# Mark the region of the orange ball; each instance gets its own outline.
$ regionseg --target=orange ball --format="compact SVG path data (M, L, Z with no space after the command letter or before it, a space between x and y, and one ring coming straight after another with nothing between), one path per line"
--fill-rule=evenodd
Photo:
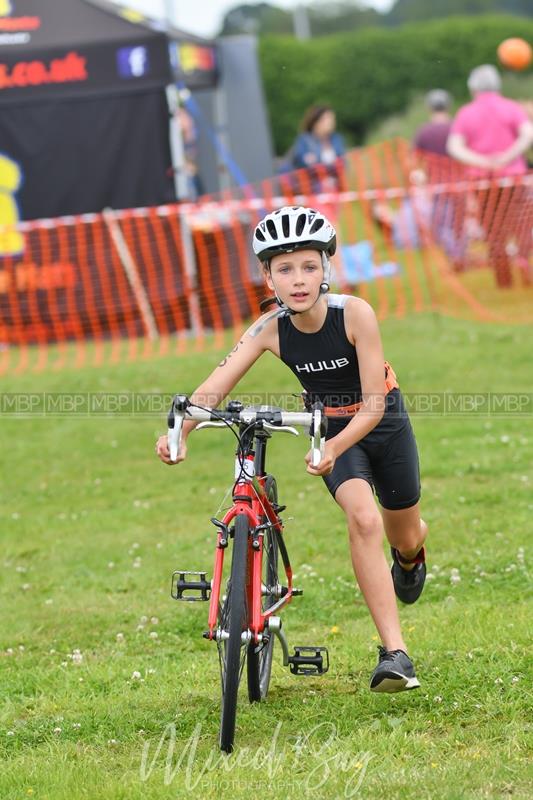
M533 56L533 51L528 42L520 38L509 38L500 43L497 49L497 54L500 61L506 68L519 71L527 68L531 63Z

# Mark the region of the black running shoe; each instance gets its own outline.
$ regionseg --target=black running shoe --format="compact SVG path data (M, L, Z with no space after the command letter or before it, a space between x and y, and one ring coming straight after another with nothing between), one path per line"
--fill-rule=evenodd
M416 558L420 559L411 570L407 570L402 567L398 557L398 551L391 547L391 553L393 558L393 562L391 571L396 595L403 603L410 604L414 603L419 597L423 589L426 577L426 569L424 549L422 548Z
M379 660L377 665L372 674L370 685L370 690L376 692L391 693L418 688L420 684L416 676L412 662L403 650L398 650L388 651L384 646L379 646Z

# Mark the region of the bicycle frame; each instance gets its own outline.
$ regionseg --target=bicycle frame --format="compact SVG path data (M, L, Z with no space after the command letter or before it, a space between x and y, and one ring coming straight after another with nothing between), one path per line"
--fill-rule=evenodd
M220 529L218 533L209 610L207 639L216 639L216 630L228 527L238 514L247 515L252 533L248 546L248 573L250 577L246 587L249 613L248 625L255 644L260 643L267 619L291 601L293 593L293 576L287 550L282 536L283 524L276 510L272 505L266 493L264 484L266 479L265 466L266 443L270 435L267 431L255 430L252 435L255 440L255 451L250 447L245 447L243 464L237 460L240 476L235 483L233 493L233 505L224 516L222 522L216 522ZM287 579L287 592L263 613L261 609L263 544L264 532L265 527L271 527L275 532ZM261 522L266 515L268 522Z

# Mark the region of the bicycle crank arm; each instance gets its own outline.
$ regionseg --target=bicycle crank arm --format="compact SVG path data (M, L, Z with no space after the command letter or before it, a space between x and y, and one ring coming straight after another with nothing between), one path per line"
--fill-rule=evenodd
M288 643L283 629L282 628L282 622L280 617L275 616L271 616L268 621L268 625L269 631L273 632L279 640L283 654L283 666L289 666L289 654Z

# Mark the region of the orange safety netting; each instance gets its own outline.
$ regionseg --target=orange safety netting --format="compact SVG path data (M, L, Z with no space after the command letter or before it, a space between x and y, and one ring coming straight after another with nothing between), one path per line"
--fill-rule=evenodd
M531 253L533 217L533 174L511 178L468 179L461 166L446 158L413 153L402 139L352 151L329 167L320 166L281 175L258 184L186 204L39 221L0 229L0 371L101 363L203 348L207 342L221 345L225 330L239 328L259 311L259 302L266 294L260 267L251 250L252 229L262 215L284 204L312 205L326 214L337 228L340 247L333 261L333 290L356 293L371 302L380 319L428 310L488 320L533 322Z

